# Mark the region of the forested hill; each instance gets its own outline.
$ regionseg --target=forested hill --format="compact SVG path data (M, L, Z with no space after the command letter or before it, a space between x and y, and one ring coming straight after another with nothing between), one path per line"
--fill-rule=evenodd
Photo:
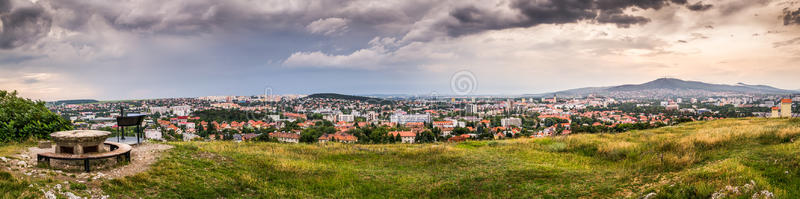
M367 97L362 96L346 95L334 93L316 93L318 94L313 94L306 97L309 98L321 98L332 99L349 100L353 100L362 101L370 103L378 103L382 104L391 103L391 101L386 100L377 98Z
M94 103L99 102L98 100L88 99L77 99L73 100L61 100L53 102L52 103L56 105L60 105L77 104L81 104Z

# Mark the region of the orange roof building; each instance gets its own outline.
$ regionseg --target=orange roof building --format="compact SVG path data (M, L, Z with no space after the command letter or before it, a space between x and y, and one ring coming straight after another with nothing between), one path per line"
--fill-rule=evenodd
M790 99L783 99L781 100L780 117L791 118L792 116L792 100Z
M404 143L414 143L416 137L416 133L415 133L412 131L390 131L392 132L388 132L388 135L395 137L399 135L401 138L401 142Z
M325 134L318 138L319 143L324 143L330 141L336 141L344 143L353 143L358 141L357 137L347 133L341 132L336 132L338 133L330 134Z

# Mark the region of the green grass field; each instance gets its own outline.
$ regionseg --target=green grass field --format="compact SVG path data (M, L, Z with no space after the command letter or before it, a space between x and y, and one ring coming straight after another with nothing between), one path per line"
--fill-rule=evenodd
M800 143L795 141L800 135L800 119L729 119L716 121L687 123L678 126L616 134L584 134L565 137L455 143L366 145L331 144L320 145L264 143L192 142L170 143L176 146L148 171L126 178L97 182L98 186L113 198L408 198L638 198L655 192L655 198L709 198L713 195L731 198L750 198L770 193L779 198L800 198ZM23 195L29 192L14 184L18 179L4 177L0 171L0 184L7 197Z

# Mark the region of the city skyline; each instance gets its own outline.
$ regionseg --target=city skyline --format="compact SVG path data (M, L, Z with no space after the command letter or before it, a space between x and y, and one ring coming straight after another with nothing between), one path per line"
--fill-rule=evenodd
M797 1L710 1L654 0L625 3L621 1L407 1L385 2L361 1L260 2L220 1L143 1L112 3L102 1L0 0L0 90L19 90L22 97L47 100L90 98L102 100L261 94L267 88L278 94L306 94L328 92L351 94L372 94L511 95L544 93L576 88L644 83L664 76L711 83L768 85L784 89L800 89L795 80L800 71L800 6ZM453 92L453 77L463 71L471 73L475 86L466 93Z

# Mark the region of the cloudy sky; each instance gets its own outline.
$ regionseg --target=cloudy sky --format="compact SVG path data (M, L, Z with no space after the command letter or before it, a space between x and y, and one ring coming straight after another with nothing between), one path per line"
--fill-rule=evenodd
M455 0L354 1L346 0L294 1L198 0L0 0L0 89L20 91L24 97L47 100L84 98L117 99L259 94L269 87L275 93L297 93L336 92L350 94L459 94L450 88L454 75L467 73L477 80L472 94L520 94L539 93L579 87L642 83L664 76L715 83L733 84L739 82L770 85L787 89L800 89L800 0L495 0L471 1Z

